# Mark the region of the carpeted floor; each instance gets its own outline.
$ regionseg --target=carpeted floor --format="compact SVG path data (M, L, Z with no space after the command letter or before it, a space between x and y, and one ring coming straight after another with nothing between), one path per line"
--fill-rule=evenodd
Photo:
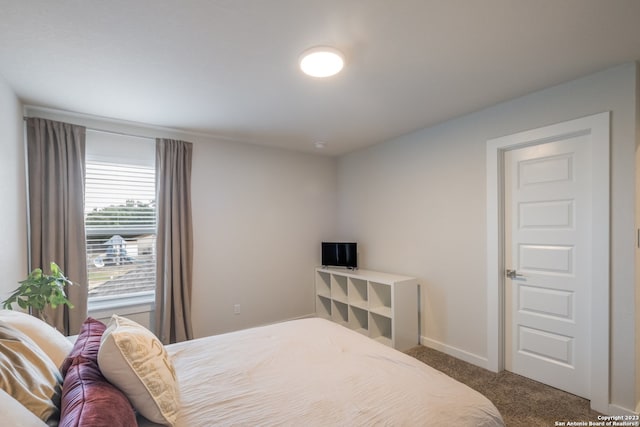
M497 374L455 358L435 350L422 346L418 346L406 351L407 354L439 370L485 395L497 408L501 413L507 427L530 426L555 426L557 422L597 421L598 413L590 410L588 400L576 396L512 373L504 371Z

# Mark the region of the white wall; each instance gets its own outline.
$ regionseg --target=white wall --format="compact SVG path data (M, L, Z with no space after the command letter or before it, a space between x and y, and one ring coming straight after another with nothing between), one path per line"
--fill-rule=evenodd
M315 311L313 291L313 271L320 261L320 241L336 230L336 177L337 163L335 159L249 145L226 143L202 143L195 145L192 182L195 242L193 315L195 334L201 336L307 315ZM240 315L233 314L234 304L240 304Z
M631 410L635 408L635 331L634 250L635 240L634 217L635 195L635 96L636 64L627 64L509 101L342 157L338 163L339 220L342 237L359 241L361 265L367 268L418 276L423 286L422 334L425 343L481 365L487 361L486 206L485 148L488 139L605 111L612 110L611 185L611 318L611 398L613 404Z
M0 224L2 224L2 239L3 243L0 247L0 268L3 278L0 282L0 300L4 300L12 290L18 286L18 281L24 279L27 273L27 263L26 204L26 192L25 177L22 109L21 104L15 94L1 76L0 79L0 198L2 205L0 212Z

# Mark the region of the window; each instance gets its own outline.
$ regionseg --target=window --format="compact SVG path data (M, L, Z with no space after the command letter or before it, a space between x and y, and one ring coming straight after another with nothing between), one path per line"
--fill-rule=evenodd
M156 232L155 177L155 142L151 140L87 130L86 149L85 222L87 245L88 292L89 304L106 303L119 306L124 300L136 298L153 299L156 283L155 277L156 261L155 246Z

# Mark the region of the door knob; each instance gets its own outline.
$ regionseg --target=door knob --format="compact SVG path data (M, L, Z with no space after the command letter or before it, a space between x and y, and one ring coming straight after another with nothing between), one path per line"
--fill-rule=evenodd
M512 269L507 269L506 272L506 277L507 277L512 280L520 279L524 279L526 276L523 275L518 273L516 270Z

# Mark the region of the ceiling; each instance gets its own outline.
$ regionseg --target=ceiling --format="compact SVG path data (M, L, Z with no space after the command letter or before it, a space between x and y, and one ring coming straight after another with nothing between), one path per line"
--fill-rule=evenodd
M640 59L640 0L187 0L0 0L0 73L24 103L201 133L227 139L332 155L340 155L513 98L625 62ZM344 51L348 63L341 74L324 80L304 76L297 68L298 56L307 48L327 44ZM316 141L326 142L324 150L313 148Z

